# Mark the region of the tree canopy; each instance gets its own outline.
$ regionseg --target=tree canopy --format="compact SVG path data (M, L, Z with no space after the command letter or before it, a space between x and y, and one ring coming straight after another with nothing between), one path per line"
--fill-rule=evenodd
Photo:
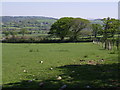
M61 38L62 41L68 34L69 30L71 26L71 22L73 18L69 17L65 17L64 18L60 18L60 19L56 21L58 22L56 22L53 24L52 24L49 34L51 34L56 35L56 36Z
M80 33L80 31L86 28L87 28L87 27L89 24L90 23L89 20L84 19L80 18L74 18L72 21L72 24L70 30L71 35L70 33L70 38L74 41L78 40L77 39L77 37Z
M85 19L79 18L63 17L65 18L59 18L61 19L57 20L58 21L54 23L51 27L49 34L50 34L60 37L62 41L66 36L68 36L73 40L77 40L77 37L79 33L82 29L86 28L89 23L89 21Z

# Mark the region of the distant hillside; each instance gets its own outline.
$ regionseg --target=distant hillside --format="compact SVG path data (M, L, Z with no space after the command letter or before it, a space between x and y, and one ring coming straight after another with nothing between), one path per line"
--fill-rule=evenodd
M93 19L95 20L91 20L89 21L93 24L99 24L103 25L103 23L102 19Z
M31 20L29 21L33 20L35 21L36 20L58 20L55 18L48 17L38 16L2 16L2 21L3 23L10 22L19 22L27 20Z
M25 28L29 31L38 31L38 32L42 30L43 31L44 30L45 31L49 31L52 24L58 20L59 19L49 17L35 16L3 16L1 17L0 18L1 20L2 18L2 22L0 22L2 24L2 28L3 32L5 30L18 30L18 32L21 28ZM94 24L92 23L101 24L102 26L103 22L101 19L100 19L94 19L90 20L91 23Z
M3 30L7 30L5 29L9 30L13 30L16 29L25 28L29 30L49 30L51 25L58 19L49 17L35 16L3 16L1 17L2 19L2 24Z

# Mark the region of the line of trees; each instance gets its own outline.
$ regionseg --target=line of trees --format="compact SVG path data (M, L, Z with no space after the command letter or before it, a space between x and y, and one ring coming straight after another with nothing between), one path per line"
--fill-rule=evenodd
M32 41L32 43L34 38L35 42L42 42L39 40L42 40L46 42L51 42L53 39L56 41L62 41L62 42L66 41L71 41L73 42L80 41L80 39L84 41L81 37L83 36L87 37L87 38L84 38L86 42L88 38L88 40L92 40L91 39L95 42L101 42L104 49L109 49L109 50L116 45L117 47L117 49L119 49L120 37L120 20L115 19L111 18L106 18L102 19L103 24L92 24L89 20L81 18L63 17L65 18L61 18L51 25L50 32L49 30L48 36L42 37L32 37ZM29 40L31 40L29 36L25 37L25 33L26 34L28 33L27 29L23 27L18 31L16 30L4 31L4 33L6 37L6 43L8 39L9 42L11 39L11 42L13 38L14 42L16 40L19 42L18 38L19 39L23 39L19 41L24 41L26 38L30 42ZM21 38L17 37L16 38L17 33L21 34L22 35ZM53 36L57 37L57 40L56 38L54 39L54 37L52 38L49 36ZM10 39L10 40L7 37L9 37L9 35L13 37L11 38ZM88 37L90 37L90 39L89 39ZM66 39L67 36L67 40Z
M87 29L92 29L93 36L94 36L93 40L96 41L102 42L102 45L103 43L105 49L112 49L112 46L114 46L116 42L117 49L119 49L120 38L119 33L120 35L120 20L115 19L111 18L107 17L109 18L106 18L102 19L103 23L103 25L97 24L91 24L89 20L84 19L80 18L64 17L65 18L61 18L58 20L53 24L52 24L49 34L54 35L57 37L58 37L62 40L60 41L64 40L65 37L69 37L69 39L73 41L77 41L78 37L81 33L81 31L86 29L89 30ZM101 35L101 36L98 40L98 37L96 36ZM116 34L119 37L115 37Z
M119 36L120 32L119 34L120 30L119 32L120 22L120 21L115 19L109 18L109 17L105 19L104 18L104 23L102 31L103 36L103 40L105 44L105 49L109 49L109 46L110 48L112 43L113 45L114 47L114 43L115 41L114 36L115 34ZM119 48L118 49L119 46L119 39L118 41L119 38L120 37L116 38L116 45L118 50Z
M102 43L103 48L106 49L111 50L113 46L114 47L116 45L118 50L119 50L120 40L120 35L119 37L120 31L120 20L115 19L111 18L107 17L109 18L104 18L103 21L104 24L102 25L96 24L92 24L93 33L95 38L94 39L98 41L101 41ZM98 34L102 35L101 39L98 40L97 38L97 34Z
M10 34L12 37L12 38L16 38L14 37L19 33L20 35L21 33L24 38L24 35L28 33L27 29L23 28L22 27L18 33L16 30L4 31L2 32L5 34L6 38L7 39Z

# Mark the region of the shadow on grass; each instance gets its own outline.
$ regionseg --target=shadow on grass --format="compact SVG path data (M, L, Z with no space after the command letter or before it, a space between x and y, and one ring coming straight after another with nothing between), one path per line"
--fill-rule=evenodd
M67 85L66 89L73 88L119 88L120 86L120 79L118 78L120 73L120 63L116 63L112 64L105 64L89 65L88 64L82 65L67 65L59 67L56 67L56 70L58 70L62 72L61 75L58 76L62 78L59 80L55 79L57 78L52 78L45 80L42 81L42 83L44 85L38 85L41 84L41 82L39 80L35 80L30 82L29 80L24 80L20 82L14 83L9 83L4 85L3 88L3 89L6 88L33 88L32 90L42 89L49 88L55 88L57 90L62 86L65 85Z

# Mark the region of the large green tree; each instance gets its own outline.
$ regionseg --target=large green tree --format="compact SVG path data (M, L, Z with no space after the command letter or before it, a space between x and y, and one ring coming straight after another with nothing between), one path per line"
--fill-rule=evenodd
M89 22L90 24L89 20L84 19L80 18L75 18L72 20L72 24L70 30L70 39L74 41L77 41L78 36L80 35L80 31L81 31L89 26Z
M58 37L62 40L64 40L64 38L68 35L70 27L71 27L71 23L73 19L74 18L68 17L63 17L65 18L61 18L58 20L53 24L52 24L49 34L50 34L54 35Z

